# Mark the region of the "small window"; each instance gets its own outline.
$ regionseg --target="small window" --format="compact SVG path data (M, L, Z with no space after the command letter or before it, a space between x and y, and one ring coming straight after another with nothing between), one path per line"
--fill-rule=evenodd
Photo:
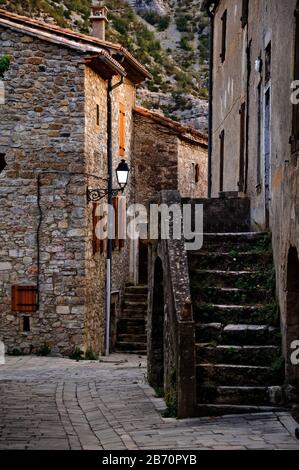
M242 15L241 19L242 29L243 27L244 29L248 22L249 4L249 0L242 0Z
M23 318L23 332L30 332L30 318L26 316L24 317Z
M35 312L37 309L37 288L34 286L12 286L12 311L29 312Z
M271 78L271 41L266 48L265 51L265 84L268 84Z
M100 109L98 103L96 106L96 123L98 127L100 124Z
M5 158L5 154L1 153L0 154L0 173L4 170L7 165Z
M219 137L220 139L220 161L219 180L219 191L222 192L223 192L224 183L223 185L224 179L224 151L225 135L225 131L223 130L220 135Z
M226 55L226 45L227 27L227 11L226 9L221 19L222 23L222 40L221 53L220 55L222 63L225 61Z
M195 182L196 184L199 183L199 164L196 164L195 167Z

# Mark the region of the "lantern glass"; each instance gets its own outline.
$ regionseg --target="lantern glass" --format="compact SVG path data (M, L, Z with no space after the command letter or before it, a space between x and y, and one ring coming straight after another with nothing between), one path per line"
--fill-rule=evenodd
M121 160L116 170L117 179L118 185L119 185L121 189L124 189L126 187L128 180L129 171L130 171L128 166L125 160Z

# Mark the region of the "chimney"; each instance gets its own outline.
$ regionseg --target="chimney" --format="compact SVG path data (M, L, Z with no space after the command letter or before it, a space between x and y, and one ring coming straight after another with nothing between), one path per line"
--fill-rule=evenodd
M105 41L105 37L106 23L108 23L107 12L108 14L108 9L106 6L100 5L98 1L93 1L91 9L91 14L90 18L92 26L92 35L97 38L101 40Z

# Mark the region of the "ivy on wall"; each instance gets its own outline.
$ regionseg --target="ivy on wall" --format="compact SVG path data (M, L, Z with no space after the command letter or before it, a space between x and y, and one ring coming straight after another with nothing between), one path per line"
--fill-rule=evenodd
M11 59L8 55L5 55L0 57L0 78L2 78L7 70L8 70L10 65Z

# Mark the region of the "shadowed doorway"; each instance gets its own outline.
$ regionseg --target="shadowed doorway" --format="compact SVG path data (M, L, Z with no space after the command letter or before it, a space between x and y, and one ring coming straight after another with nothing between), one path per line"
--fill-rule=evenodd
M149 383L155 388L164 388L164 297L163 274L163 268L161 259L157 258L155 262L154 273L153 301L152 305L150 338L149 351Z
M292 342L299 340L299 261L297 249L294 247L290 247L288 255L287 284L287 319L286 317L287 325L287 349L289 357L287 362L288 366L288 379L291 384L295 385L299 385L299 365L292 364L290 358L292 352L291 347Z

